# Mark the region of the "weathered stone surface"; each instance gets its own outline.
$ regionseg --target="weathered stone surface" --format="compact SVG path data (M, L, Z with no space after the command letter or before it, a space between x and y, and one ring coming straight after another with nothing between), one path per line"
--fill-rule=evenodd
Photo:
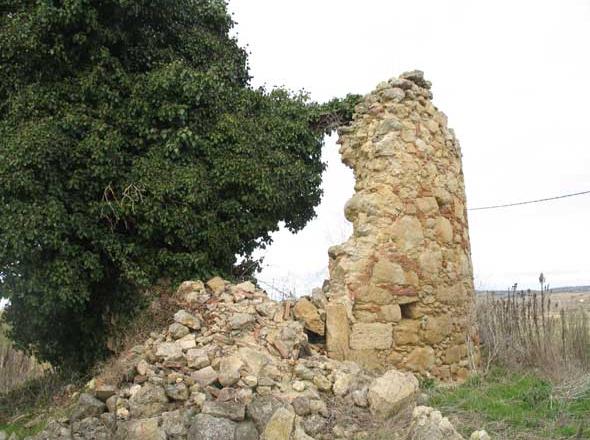
M273 414L265 428L261 436L261 440L289 440L293 429L293 425L295 414L286 408L279 408Z
M179 310L174 316L174 320L178 323L191 329L196 330L200 329L201 325L201 321L198 317L191 314L185 310Z
M197 371L195 371L191 374L191 378L200 385L204 387L212 384L216 382L218 377L217 372L210 366L201 369Z
M109 423L110 426L102 422L102 420L97 417L88 417L78 421L74 421L71 425L71 432L74 440L111 440L113 432L111 428L112 426L114 429L114 423ZM107 416L111 416L108 413Z
M405 367L411 371L420 372L425 372L431 369L435 362L435 357L434 350L430 347L416 347L409 354L405 363Z
M158 420L157 416L152 418L131 420L119 426L117 433L117 439L124 440L166 440L167 437L165 432L158 427Z
M173 400L180 401L184 401L188 399L189 395L189 391L186 385L182 382L180 383L170 384L165 387L165 392L168 397Z
M149 383L145 383L130 399L129 402L130 412L133 417L138 418L146 418L154 416L164 411L168 402L168 399L164 390L161 386Z
M411 424L407 436L407 440L463 440L463 438L455 429L446 417L443 417L440 412L429 407L421 406L417 406L413 411Z
M332 358L340 360L348 358L349 346L349 336L350 332L346 307L344 304L329 303L326 307L326 340L328 355Z
M484 430L480 430L472 433L470 437L470 440L491 440L491 438L488 433Z
M326 342L329 356L339 359L355 359L371 368L379 368L389 362L400 368L410 367L420 374L441 374L440 380L462 380L456 355L445 357L444 347L448 339L477 341L476 326L464 319L462 325L454 325L443 313L454 318L466 318L471 315L474 305L473 284L460 147L452 130L447 127L447 118L432 105L430 86L421 72L410 72L381 84L358 104L351 124L339 130L342 161L353 170L355 177L355 193L345 206L345 215L353 224L353 234L347 242L330 248L330 280L326 310ZM365 326L391 322L393 341L385 330L378 332ZM446 375L443 368L432 369L432 355L438 363L452 362L452 375ZM407 354L413 346L431 350L411 352L409 361Z
M175 322L169 326L169 332L171 336L175 339L179 339L189 334L190 331L188 327L177 322Z
M235 440L259 440L259 435L254 424L248 421L249 422L244 422L239 424L236 429L235 434Z
M187 362L189 367L197 369L201 369L206 367L210 365L210 362L207 351L206 349L199 349L196 348L187 350L186 356Z
M206 282L206 286L213 291L214 294L218 296L219 295L225 290L226 285L226 281L222 279L223 278L217 276L213 278Z
M239 422L244 420L245 416L245 405L235 402L226 402L208 401L203 404L202 413L217 417L227 418L234 421Z
M240 377L240 371L243 366L243 362L239 357L235 356L229 356L221 359L219 367L218 379L221 385L225 386L229 386L233 385L239 381Z
M87 393L82 393L79 398L70 417L71 421L80 420L89 417L98 416L103 413L107 410L106 405L102 401Z
M304 322L305 328L310 331L319 335L325 335L325 325L321 318L317 308L312 302L305 298L302 298L296 302L293 312L296 318Z
M396 346L407 345L415 345L419 342L420 338L419 334L420 326L420 321L416 320L404 319L399 324L394 327L394 342Z
M177 361L183 359L183 352L181 346L175 342L164 342L158 345L156 352L156 356L164 360L169 361Z
M352 325L352 331L350 337L350 348L355 350L370 349L388 349L392 347L393 340L392 331L392 325L387 323L357 323Z
M415 398L419 390L419 384L417 379L410 373L402 373L396 370L390 370L382 376L374 380L369 387L367 397L371 413L377 416L385 418L390 416L396 414L406 406L413 404Z
M162 417L161 428L170 439L178 440L186 438L188 431L188 427L193 415L191 410L176 410L169 412L163 412Z
M277 398L272 396L260 396L254 398L251 403L247 407L247 413L257 427L258 431L262 432L273 414L280 408L285 407L284 403Z
M100 400L104 402L106 402L111 396L115 395L117 390L115 386L113 385L98 383L94 391L96 397Z
M452 330L452 322L450 317L446 315L442 315L444 316L428 317L426 320L424 333L423 337L425 341L432 345L436 345L442 341L451 334Z
M187 440L223 440L234 439L234 435L237 427L237 424L226 418L219 418L204 414L198 414L195 418L188 432Z
M251 314L247 313L237 313L232 316L230 320L230 325L233 330L238 330L243 328L251 324L255 321L255 317Z

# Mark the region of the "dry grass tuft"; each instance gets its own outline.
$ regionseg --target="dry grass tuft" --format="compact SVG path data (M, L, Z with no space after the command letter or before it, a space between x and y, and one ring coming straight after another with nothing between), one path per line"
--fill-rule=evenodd
M501 296L490 294L478 300L477 311L481 340L487 356L486 370L493 364L499 364L516 371L524 369L533 370L563 387L564 391L569 394L587 385L590 368L590 318L588 312L581 307L575 308L564 308L554 301L542 282L541 290L537 292L517 292L515 287L509 294Z
M1 321L2 317L0 313L0 394L4 394L29 380L42 376L48 367L41 364L33 357L13 348L11 341L6 336L6 328Z
M131 322L113 322L109 332L111 336L107 344L113 355L96 367L93 374L100 382L116 385L127 379L136 362L135 357L131 351L134 346L143 344L150 336L151 332L159 332L171 323L174 314L181 306L173 292L172 288L168 282L162 282L145 293L145 299L150 305L139 313Z

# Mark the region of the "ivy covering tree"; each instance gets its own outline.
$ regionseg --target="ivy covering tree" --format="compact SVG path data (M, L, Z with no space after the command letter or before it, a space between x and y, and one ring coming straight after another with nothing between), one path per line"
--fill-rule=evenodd
M85 369L105 353L106 323L114 315L130 316L140 304L138 290L165 276L176 281L219 274L229 276L237 254L249 256L254 249L270 241L270 234L283 221L292 232L301 229L313 216L321 195L321 146L324 132L349 118L355 97L321 106L284 90L267 91L250 87L246 54L229 34L233 23L222 0L0 0L0 294L11 299L6 315L17 343L55 364Z

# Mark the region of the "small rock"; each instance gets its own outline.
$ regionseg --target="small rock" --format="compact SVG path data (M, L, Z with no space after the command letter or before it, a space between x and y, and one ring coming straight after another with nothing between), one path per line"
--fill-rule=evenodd
M247 411L248 417L252 419L256 426L258 431L262 432L275 411L284 406L284 403L275 397L269 396L255 396L253 400L247 406Z
M304 325L307 330L322 336L325 334L325 324L321 319L317 308L313 304L312 302L305 298L301 298L295 305L293 310L295 318L304 322Z
M406 406L414 404L415 398L419 390L419 385L418 381L414 375L410 373L402 373L396 370L390 370L382 376L374 380L369 387L368 396L368 400L370 408L372 414L377 415L384 418L397 413Z
M164 342L159 344L156 352L156 356L166 361L178 361L184 358L182 348L177 343L173 342Z
M305 382L299 381L293 381L292 386L293 390L297 391L298 392L302 392L304 391L306 387Z
M201 328L201 323L200 319L185 310L179 310L174 316L174 320L178 323L183 325L193 330L197 330Z
M304 380L311 381L313 380L314 374L312 370L308 368L301 364L297 364L294 369L294 372L296 376Z
M183 351L185 351L196 348L196 343L195 336L192 334L187 334L187 335L181 338L176 341Z
M71 415L70 420L73 421L80 420L84 419L88 417L94 417L98 416L106 411L107 409L106 405L101 401L88 393L81 394L75 407Z
M332 385L331 381L324 376L320 374L316 374L313 379L313 382L320 391L330 391L332 387Z
M139 375L143 376L147 375L148 371L150 370L150 366L149 365L144 359L140 360L136 367L136 369Z
M188 367L193 368L199 369L204 368L210 365L210 362L207 351L204 349L198 349L194 348L187 351L186 356Z
M324 417L328 417L329 416L329 412L327 406L327 405L323 400L319 399L312 399L314 400L310 400L310 408L312 413L317 414L318 414Z
M342 373L338 373L335 380L332 388L333 392L336 396L343 396L347 394L349 390L353 380L353 376L349 374Z
M152 418L144 419L131 420L123 424L119 425L117 432L117 439L136 440L166 440L166 433L158 427L158 420L157 416Z
M364 388L359 390L352 391L352 398L355 405L361 407L367 407L369 403L368 402L367 393L368 395L368 388Z
M95 389L95 396L100 400L104 402L106 402L107 399L116 394L117 389L116 387L112 385L102 384L97 384L96 388Z
M113 395L107 399L105 403L109 412L113 413L115 412L117 407L117 403L119 399L119 396L115 395Z
M258 382L258 378L256 376L252 375L247 375L242 379L245 385L252 388L253 387L257 386Z
M190 331L189 328L184 325L177 322L175 322L169 326L168 333L175 339L179 339L189 334Z
M169 412L164 412L162 415L161 429L165 432L169 439L175 439L186 438L189 422L192 415L190 410L176 410Z
M408 430L407 440L463 440L463 438L455 429L446 417L443 417L440 412L429 407L421 406L417 406L413 411L411 424Z
M293 400L292 404L296 414L303 417L311 413L310 403L310 399L305 396L298 396Z
M207 414L198 414L195 418L188 432L187 440L229 440L234 439L237 424L228 419L214 417Z
M206 286L217 296L219 296L225 289L226 285L226 281L221 278L222 277L217 276L207 281Z
M164 390L161 386L149 383L146 383L142 388L133 395L129 401L131 415L135 418L146 418L156 416L165 410L168 399Z
M253 315L246 313L235 313L230 319L230 325L231 329L236 330L242 329L255 321L255 319Z
M402 101L405 97L405 93L402 89L398 88L390 88L383 91L383 96L388 99L390 99L396 102L398 102Z
M203 405L201 411L202 413L217 417L224 417L236 422L243 421L245 417L245 405L239 403L233 402L206 401Z
M167 385L165 389L166 394L170 399L178 401L184 401L188 399L189 395L189 391L186 384L182 383Z
M327 423L325 419L318 415L314 414L305 418L303 422L303 426L307 435L314 436L323 431L324 431Z
M197 383L203 387L205 387L214 383L217 381L217 373L210 365L197 371L195 371L191 374L191 378L197 382Z
M472 433L470 437L470 440L491 440L491 438L488 433L484 430L480 430Z
M219 366L219 381L221 385L226 386L230 386L236 384L240 379L240 371L243 366L243 363L241 359L235 356L229 356L221 359Z

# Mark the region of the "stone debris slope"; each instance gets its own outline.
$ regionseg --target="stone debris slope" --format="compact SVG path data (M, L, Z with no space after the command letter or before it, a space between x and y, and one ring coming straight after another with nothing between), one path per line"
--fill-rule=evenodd
M121 379L110 383L99 377L91 381L72 407L67 418L52 420L44 431L29 440L101 440L114 439L145 440L301 440L346 438L371 439L371 431L399 415L412 410L419 392L418 382L413 374L390 370L381 375L362 369L356 363L326 358L322 344L310 344L308 334L321 339L324 328L326 298L317 289L312 297L295 301L275 302L249 282L233 285L217 277L204 284L199 281L183 282L176 295L179 309L169 327L128 351L117 361L124 367ZM446 419L431 414L428 409L415 412L409 432L395 434L401 439L461 438ZM442 433L439 437L422 436L421 431ZM431 423L439 424L431 429L423 425Z

